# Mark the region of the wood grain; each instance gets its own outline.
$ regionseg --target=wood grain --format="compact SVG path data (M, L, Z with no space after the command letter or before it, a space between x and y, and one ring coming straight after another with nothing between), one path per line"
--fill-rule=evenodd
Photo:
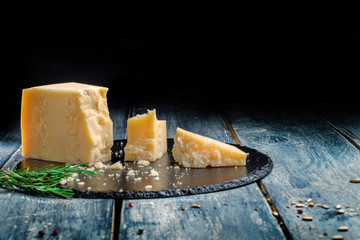
M21 143L20 123L18 121L13 124L6 126L2 127L0 133L0 167L2 166L19 147Z
M0 225L0 239L36 239L39 235L39 231L45 231L44 239L52 239L51 235L54 230L59 230L58 238L66 239L111 239L112 229L112 220L114 200L108 199L76 199L70 200L38 197L6 190L0 187L0 211L1 215L4 220Z
M360 207L359 184L350 184L348 179L359 176L360 168L360 152L343 137L313 113L299 109L284 109L271 106L240 106L225 109L225 113L238 137L244 145L257 149L269 155L274 160L274 168L272 173L262 181L291 234L294 239L314 239L325 233L330 236L338 234L337 230L338 226L347 225L352 232L342 233L345 238L360 238L360 211L356 208ZM305 206L301 215L291 202L298 203L305 200ZM335 208L337 204L348 207L345 214L338 214ZM313 221L302 221L301 216L313 216ZM306 201L309 197L315 203L315 207L309 207ZM325 209L316 205L326 204L331 208Z
M285 239L283 234L263 196L256 184L252 184L245 187L216 193L163 199L141 200L124 200L121 215L120 235L119 239L129 238L134 239L215 239ZM134 114L145 113L147 109L156 108L158 119L166 119L169 139L173 137L178 126L183 128L221 141L235 143L217 111L199 100L183 99L176 99L166 99L155 101L139 100L134 106ZM191 204L200 204L201 208L191 208ZM127 208L131 202L134 206L131 210Z
M216 193L204 194L195 196L145 200L128 200L123 202L122 215L119 239L285 239L271 212L267 205L265 198L263 198L256 184L252 184L240 189L230 190ZM199 204L201 208L196 208L190 207L194 204ZM130 203L134 204L132 208L128 208Z
M116 140L121 139L125 139L126 137L127 120L129 116L130 110L130 106L131 106L130 102L124 100L124 101L120 102L123 104L117 104L110 107L109 108L110 118L112 119L113 123L113 139Z
M360 112L358 111L344 111L339 110L335 111L318 111L321 117L335 129L337 130L351 141L351 143L355 146L360 150Z

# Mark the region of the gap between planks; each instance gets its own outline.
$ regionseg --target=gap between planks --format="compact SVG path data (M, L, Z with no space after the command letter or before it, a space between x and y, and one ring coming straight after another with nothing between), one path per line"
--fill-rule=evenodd
M112 232L111 239L114 240L119 240L120 238L120 230L121 218L121 214L123 199L114 199L113 218ZM127 116L128 119L133 116L134 108L134 103L133 100L130 104ZM127 131L126 134L127 136Z
M270 207L275 218L276 218L278 223L284 234L287 239L291 240L293 239L281 216L280 215L269 194L261 180L256 181L256 182L258 186ZM220 110L218 110L219 113L221 117L228 129L231 135L234 140L238 145L242 146L241 142L240 141L230 123L224 113Z
M112 229L112 233L111 238L112 240L116 240L120 239L120 235L119 237L120 231L121 213L122 204L123 200L121 199L115 199L113 211L113 216Z
M360 145L355 141L348 135L346 133L339 129L320 114L318 112L312 111L313 113L314 114L320 118L323 121L327 124L334 130L340 134L342 136L355 147L359 150L360 150Z

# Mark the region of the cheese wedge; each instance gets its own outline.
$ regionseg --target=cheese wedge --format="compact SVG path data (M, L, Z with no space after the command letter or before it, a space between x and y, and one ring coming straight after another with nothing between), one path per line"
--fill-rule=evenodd
M113 144L113 124L109 116L106 96L108 88L76 83L71 83L64 83L47 85L29 88L23 90L21 111L22 155L27 157L58 162L73 163L82 163L86 162L93 163L100 161L111 160L111 148Z
M156 109L149 111L148 109L148 113L136 116L128 119L127 124L127 143L124 149L124 157L125 161L146 160L153 162L158 159L162 157L167 150L166 125L166 120L157 120L156 115Z
M185 167L198 168L205 168L209 166L213 167L230 166L242 166L246 165L246 160L247 154L236 147L225 143L184 130L178 127L174 139L174 145L172 151L173 156L175 160L181 165Z

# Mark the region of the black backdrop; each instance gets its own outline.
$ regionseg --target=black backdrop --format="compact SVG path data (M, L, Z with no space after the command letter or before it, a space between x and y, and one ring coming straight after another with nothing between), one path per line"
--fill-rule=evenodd
M243 21L236 18L231 19L206 21L205 20L186 22L181 19L175 22L168 22L164 19L161 24L145 23L138 25L114 19L103 21L84 19L75 22L67 21L42 19L35 21L24 19L18 23L5 26L2 31L5 42L2 46L2 59L4 63L3 88L1 99L6 116L2 116L2 124L8 124L20 117L21 89L33 86L52 83L74 81L109 87L108 98L120 104L122 100L133 100L142 95L161 97L163 95L186 96L196 95L209 100L209 104L241 101L272 102L289 105L310 104L317 101L340 102L359 102L359 87L354 84L360 80L359 61L359 26L350 22L332 23L325 21L278 21L265 18L259 21Z

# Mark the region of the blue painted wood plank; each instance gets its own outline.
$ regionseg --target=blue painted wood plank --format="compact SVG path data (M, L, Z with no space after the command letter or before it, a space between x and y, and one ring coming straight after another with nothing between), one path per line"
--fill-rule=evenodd
M109 110L110 118L112 119L113 123L113 139L116 140L121 139L125 139L126 137L127 120L130 112L130 105L131 105L129 101L123 100L122 101L118 100L119 101L117 104L113 104L109 106Z
M261 194L256 184L252 184L242 188L219 192L194 196L185 196L173 198L140 200L124 200L121 214L120 239L231 239L284 239L283 235L270 210L267 206L266 199ZM193 208L191 204L199 204L201 208ZM134 207L128 208L130 202Z
M0 168L10 157L19 147L21 143L20 124L18 121L8 126L4 126L1 128L0 137Z
M142 200L124 200L121 215L120 234L119 239L220 239L281 239L285 238L263 195L256 184L252 184L245 187L216 193L160 199ZM167 98L138 101L134 108L134 115L144 113L149 109L156 108L158 119L167 120L167 131L169 139L173 137L178 126L183 128L221 141L235 143L218 112L199 100L189 99L175 99ZM201 204L201 209L190 208L191 204ZM134 206L131 210L127 208L131 202Z
M112 233L112 219L114 204L114 200L108 199L75 199L71 200L37 197L15 192L0 188L0 214L3 220L0 226L0 240L19 239L111 239ZM39 238L39 231L45 231L44 238ZM60 233L56 237L51 235L55 229Z
M360 149L360 111L357 109L342 109L340 108L342 107L331 110L319 109L315 110L330 124L335 128L339 130L350 138L356 146L356 147Z
M360 185L348 182L350 178L359 177L360 169L360 152L343 137L313 113L299 109L284 109L271 106L250 106L241 105L225 108L225 113L242 144L259 150L270 155L274 162L274 168L272 173L262 181L291 234L294 239L313 239L340 234L349 239L356 239L360 237L360 194ZM299 203L299 201L304 201L305 207L299 212L291 202ZM348 226L351 231L339 233L337 228L344 225ZM343 214L338 214L336 207L339 203L346 212ZM313 221L303 221L302 216L313 216ZM307 199L311 199L315 206L310 208ZM329 209L317 206L327 204Z

